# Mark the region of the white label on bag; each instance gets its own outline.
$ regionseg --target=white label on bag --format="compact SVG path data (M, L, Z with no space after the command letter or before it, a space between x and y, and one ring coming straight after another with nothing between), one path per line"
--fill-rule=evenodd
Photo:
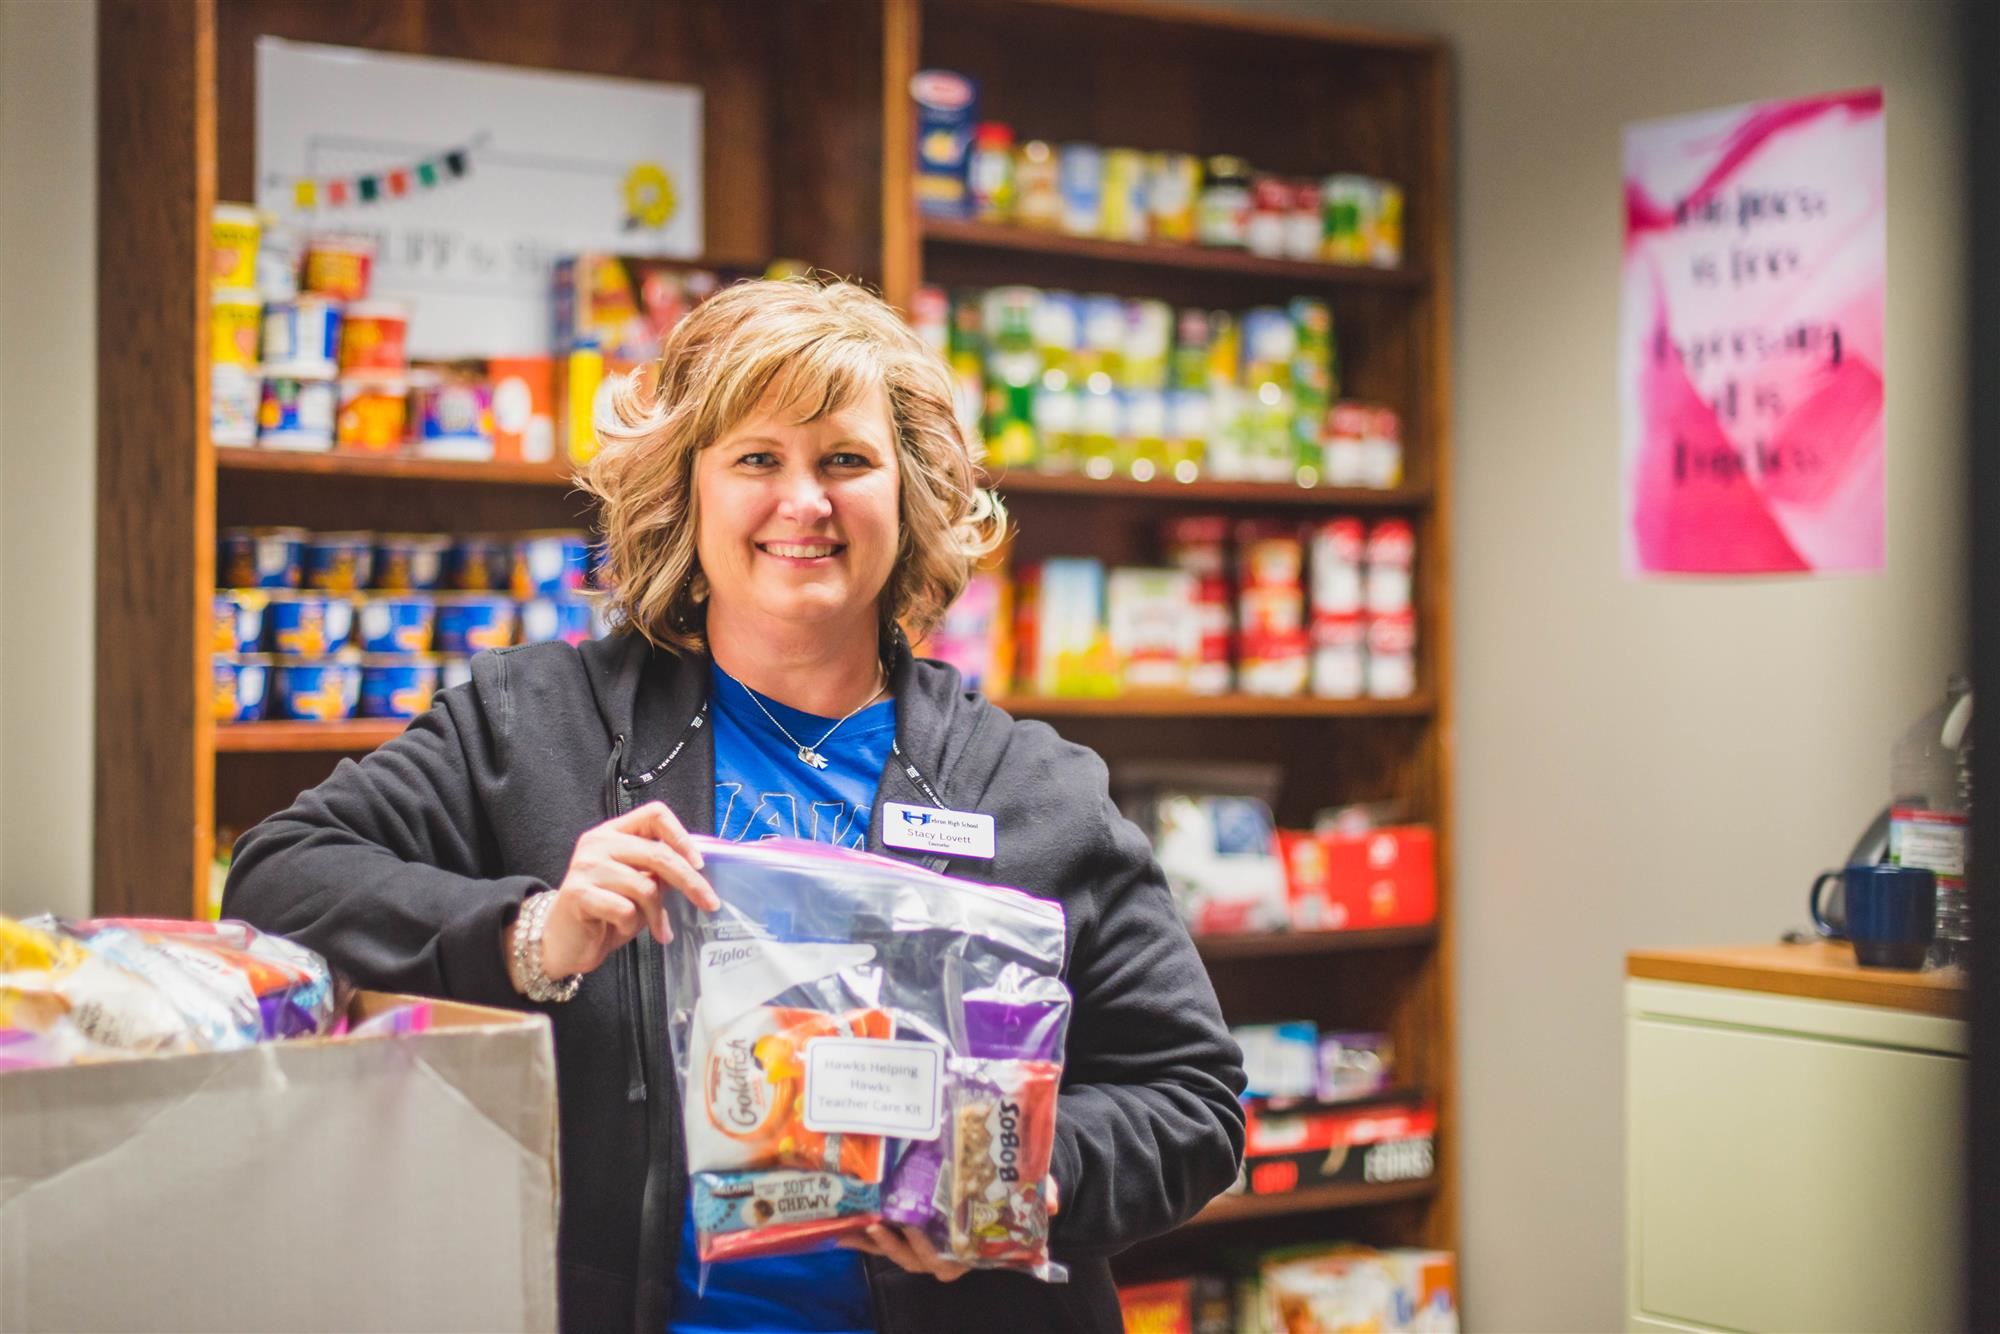
M867 944L802 943L782 942L752 938L708 943L701 948L699 964L702 1007L706 1013L733 1016L762 1004L785 991L875 961L875 949Z
M992 816L974 812L961 812L932 807L889 802L884 804L882 841L889 846L954 856L992 859L995 855L995 822Z
M875 1134L914 1140L934 1140L941 1129L941 1046L927 1042L822 1037L805 1042L804 1126L813 1133Z

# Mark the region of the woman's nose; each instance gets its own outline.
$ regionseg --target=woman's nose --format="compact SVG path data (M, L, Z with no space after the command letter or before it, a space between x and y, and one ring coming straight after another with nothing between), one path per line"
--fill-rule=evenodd
M803 525L818 523L831 514L831 503L822 480L814 469L807 468L788 471L782 480L781 508L788 520Z

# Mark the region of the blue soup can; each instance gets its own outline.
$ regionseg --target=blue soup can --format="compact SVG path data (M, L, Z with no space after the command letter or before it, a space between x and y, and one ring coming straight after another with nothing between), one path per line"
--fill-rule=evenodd
M406 594L398 596L377 596L366 599L360 607L359 616L361 647L368 654L408 654L428 652L431 648L436 614L435 599L426 595Z
M580 591L587 586L590 570L590 546L587 536L580 532L561 531L524 534L515 542L511 575L512 592L517 599L524 600Z
M373 587L386 591L433 591L443 586L448 556L452 546L451 538L441 534L384 534L377 537L373 567Z
M305 587L317 590L351 593L368 587L372 577L375 543L373 534L365 532L347 533L316 533L306 543L304 555Z
M427 710L438 687L439 669L437 660L426 655L389 654L365 656L363 660L359 712L363 718L411 719Z
M267 716L272 660L261 654L218 654L213 656L213 684L212 699L213 719L219 724L259 721Z
M464 535L455 540L451 546L446 565L446 583L453 590L464 592L505 592L511 587L514 552L512 540L494 535Z
M467 593L440 596L437 601L434 647L441 654L469 656L482 650L507 647L514 642L517 617L516 603L505 595Z
M214 595L211 651L223 654L248 654L258 652L263 645L269 594L257 589L220 590Z
M595 636L592 599L573 594L534 598L520 605L520 637L522 643L536 643L561 640L572 645L578 645Z
M241 528L222 529L218 537L217 566L217 587L234 589L294 589L301 586L303 579L303 553L309 534L302 528Z
M347 659L324 658L316 660L280 660L274 668L277 702L285 717L301 721L327 722L344 720L353 716L358 700L362 671L360 663Z
M343 596L310 592L292 592L273 596L268 614L272 648L277 654L300 658L322 658L345 646L352 635L354 620L354 602Z

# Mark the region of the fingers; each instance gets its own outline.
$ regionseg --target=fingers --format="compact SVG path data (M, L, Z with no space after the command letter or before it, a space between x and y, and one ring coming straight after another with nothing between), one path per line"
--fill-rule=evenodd
M920 1230L913 1228L902 1228L903 1237L924 1271L944 1282L951 1282L963 1276L967 1271L967 1266L948 1259L938 1252L929 1237Z
M696 870L703 866L703 858L693 838L670 808L664 802L653 801L632 810L600 827L659 840L675 850Z
M660 886L652 874L594 851L592 855L573 866L563 888L574 891L593 890L611 894L628 902L642 917L656 939L664 944L673 938L661 898Z
M657 840L626 832L607 830L598 835L603 852L617 861L652 875L663 886L683 894L698 908L711 912L720 906L720 900L712 886L678 850Z
M907 1272L928 1274L942 1282L952 1282L964 1275L969 1267L945 1258L920 1230L875 1223L863 1233L844 1238L841 1243L845 1247L886 1258Z

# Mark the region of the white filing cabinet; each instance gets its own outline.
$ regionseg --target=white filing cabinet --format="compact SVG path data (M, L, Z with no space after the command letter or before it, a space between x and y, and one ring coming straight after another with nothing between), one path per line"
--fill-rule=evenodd
M1626 987L1628 1325L1636 1331L1930 1331L1957 1328L1960 1297L1964 1163L1965 1024L1945 1014L1789 994L1801 990L1863 997L1876 981L1928 1009L1951 1011L1958 1002L1930 978L1882 979L1862 972L1825 945L1711 953L1809 963L1807 975L1832 967L1853 974L1847 988L1818 986L1792 969L1761 978L1754 970L1676 969L1642 964L1676 955L1633 955Z

